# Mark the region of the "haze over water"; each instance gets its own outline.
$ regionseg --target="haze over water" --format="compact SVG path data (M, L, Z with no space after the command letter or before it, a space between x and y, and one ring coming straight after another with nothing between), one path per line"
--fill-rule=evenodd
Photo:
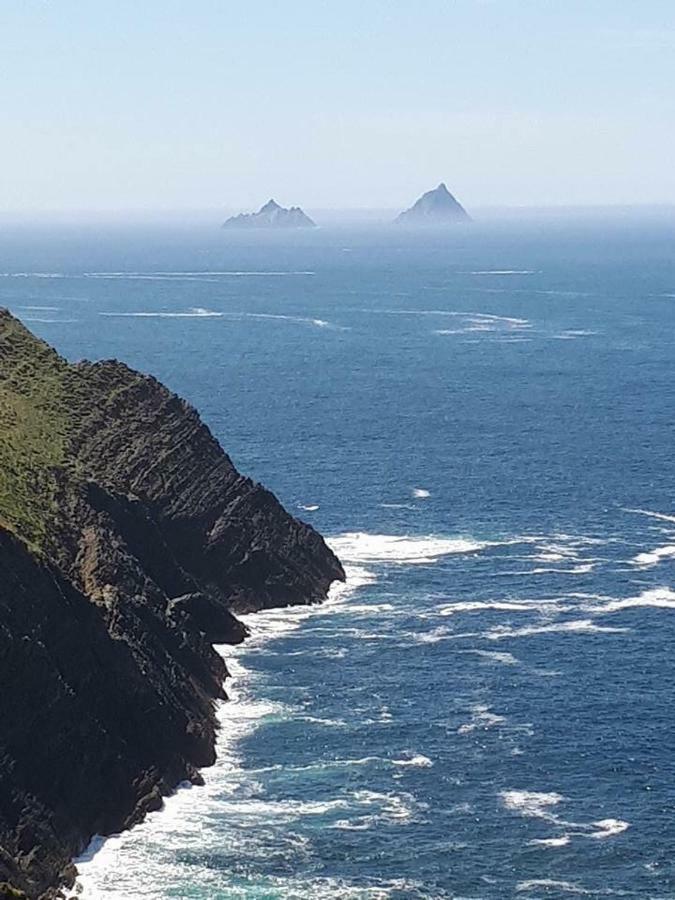
M220 760L205 776L207 787L181 791L143 825L107 843L82 869L83 898L473 898L601 896L664 898L675 896L672 696L675 677L675 488L673 477L675 382L675 226L667 221L569 221L506 224L430 233L388 228L328 228L294 234L244 235L168 229L2 230L0 301L69 358L115 357L156 376L195 405L240 469L273 489L288 508L326 534L348 569L349 581L324 607L269 612L248 619L254 637L240 648L222 648L232 670L231 703L223 705Z

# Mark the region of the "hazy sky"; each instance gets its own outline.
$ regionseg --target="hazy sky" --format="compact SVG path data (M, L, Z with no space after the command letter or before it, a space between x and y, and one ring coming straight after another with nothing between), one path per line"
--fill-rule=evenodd
M675 0L246 0L0 0L0 210L233 208L258 206L269 197L309 207L399 207L443 179L466 205L675 203Z

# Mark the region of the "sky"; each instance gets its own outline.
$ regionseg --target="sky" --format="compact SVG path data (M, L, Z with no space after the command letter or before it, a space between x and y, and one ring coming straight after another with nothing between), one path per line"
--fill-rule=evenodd
M255 209L269 198L307 208L400 208L443 180L466 206L675 204L675 0L246 0L0 0L0 212Z

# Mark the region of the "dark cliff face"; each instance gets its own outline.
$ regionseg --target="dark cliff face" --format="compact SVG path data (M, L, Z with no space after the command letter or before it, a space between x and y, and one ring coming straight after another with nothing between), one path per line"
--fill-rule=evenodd
M211 644L242 641L247 631L232 613L274 606L317 602L324 599L331 583L345 576L339 563L317 532L288 515L270 492L239 474L194 410L154 380L115 362L70 366L11 317L0 310L0 770L0 878L33 897L50 896L55 887L72 879L71 857L81 851L94 833L108 833L135 823L181 780L199 780L198 768L213 763L215 734L214 699L224 697L225 665Z

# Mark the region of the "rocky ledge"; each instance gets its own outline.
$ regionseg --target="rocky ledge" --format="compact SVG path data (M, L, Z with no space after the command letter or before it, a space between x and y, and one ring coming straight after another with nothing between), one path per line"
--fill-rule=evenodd
M247 633L236 612L323 601L333 581L345 579L341 565L316 531L289 515L269 491L240 474L193 409L155 380L114 361L70 365L8 313L0 310L0 805L0 897L54 898L75 880L73 860L96 834L113 833L136 823L182 780L200 781L199 768L213 764L216 729L214 701L225 697L226 666L212 644L241 642Z

